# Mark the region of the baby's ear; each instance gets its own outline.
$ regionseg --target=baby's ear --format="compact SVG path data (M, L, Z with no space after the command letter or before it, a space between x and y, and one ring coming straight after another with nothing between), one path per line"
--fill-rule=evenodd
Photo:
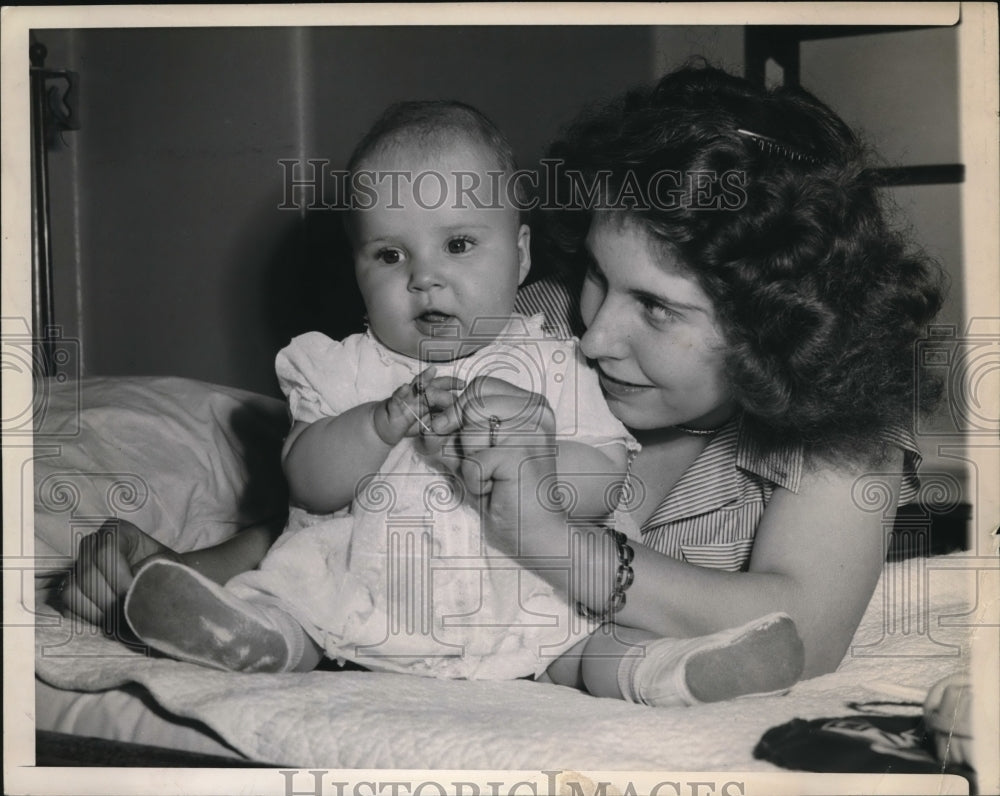
M519 229L517 246L518 250L519 264L518 285L522 284L529 274L531 266L530 241L531 232L530 227L526 224L522 224Z

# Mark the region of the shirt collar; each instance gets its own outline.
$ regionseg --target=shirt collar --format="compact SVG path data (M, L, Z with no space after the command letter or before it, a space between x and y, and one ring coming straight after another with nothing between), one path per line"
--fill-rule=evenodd
M761 477L792 492L797 492L800 486L804 459L804 450L801 446L785 447L763 451L747 430L741 421L737 451L736 466L742 470Z
M644 532L676 520L696 516L716 510L739 499L749 480L747 474L754 475L794 492L798 490L802 474L803 452L801 448L781 449L765 453L753 441L740 418L735 418L721 428L643 525Z

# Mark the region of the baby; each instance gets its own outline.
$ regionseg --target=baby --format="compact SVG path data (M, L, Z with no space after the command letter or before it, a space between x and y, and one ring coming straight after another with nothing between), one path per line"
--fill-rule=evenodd
M576 515L596 520L608 515L635 442L606 406L597 381L572 342L545 337L543 316L525 317L513 312L515 294L530 268L530 229L522 223L510 180L516 168L510 146L495 126L475 109L453 101L393 105L361 141L350 161L351 193L348 225L357 279L367 310L368 330L338 342L316 332L297 337L277 356L276 369L294 421L282 454L293 503L287 527L257 570L239 575L221 587L180 564L158 560L140 570L125 599L125 616L146 643L175 657L218 668L241 671L307 671L323 657L352 660L369 668L455 678L504 679L539 674L593 629L539 573L486 542L477 505L448 466L439 431L461 410L464 445L469 445L468 427L481 430L482 446L516 443L519 423L527 432L542 410L554 413L559 485L526 485L527 500L573 494ZM513 386L511 397L544 394L549 407L522 405L505 417L476 416L476 391L492 378Z

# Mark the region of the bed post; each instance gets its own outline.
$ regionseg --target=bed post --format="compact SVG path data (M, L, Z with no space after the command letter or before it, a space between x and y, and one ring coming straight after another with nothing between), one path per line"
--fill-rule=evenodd
M30 74L31 178L32 288L32 335L40 345L41 356L36 359L37 376L51 376L52 366L50 330L53 320L53 299L51 287L51 251L49 213L46 117L46 72L44 66L47 49L39 42L32 42L29 52L31 65Z

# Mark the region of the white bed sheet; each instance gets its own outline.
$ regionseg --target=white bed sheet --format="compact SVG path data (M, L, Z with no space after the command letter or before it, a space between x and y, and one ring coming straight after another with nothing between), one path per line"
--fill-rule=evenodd
M79 736L155 746L176 750L239 759L246 759L200 722L183 720L168 713L158 706L147 691L139 686L118 688L100 692L83 692L56 688L35 679L36 729Z
M798 684L788 695L682 709L650 709L527 681L497 682L439 681L404 675L320 671L303 675L238 675L147 656L51 616L36 626L37 728L212 754L238 754L262 763L333 768L383 768L768 770L771 765L753 758L754 744L768 728L798 718L846 715L848 701L885 698L876 685L884 680L924 690L942 677L969 666L970 623L961 618L975 604L975 567L964 568L961 555L937 559L916 559L888 566L855 638L855 646L836 673ZM38 571L63 569L71 560L77 534L91 531L109 513L130 519L178 549L207 545L241 526L270 517L285 507L278 455L288 419L281 401L184 379L96 379L48 387L43 427L35 440L35 553Z
M211 671L185 663L144 656L93 634L74 634L64 625L37 628L37 676L51 686L98 691L141 685L166 713L201 722L250 760L284 766L337 768L570 769L713 771L774 771L773 765L754 758L753 748L766 729L791 720L849 715L848 702L885 699L880 681L925 690L942 677L969 666L969 625L962 619L975 605L975 578L957 554L937 559L916 559L888 566L843 665L836 672L798 684L787 696L749 699L682 709L657 709L594 698L571 689L528 682L441 681L404 675L343 672L273 675L242 675ZM142 743L175 744L172 729L166 738L142 737ZM121 738L124 728L110 729L105 737Z

